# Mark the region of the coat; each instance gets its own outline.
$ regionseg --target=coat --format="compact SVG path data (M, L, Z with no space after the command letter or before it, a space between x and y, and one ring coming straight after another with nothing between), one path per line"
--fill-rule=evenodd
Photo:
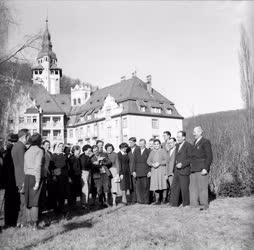
M211 144L209 140L202 137L196 144L196 141L195 141L192 149L191 168L191 172L199 172L203 170L201 169L206 169L209 173L211 163L212 163L213 158Z
M140 146L135 146L133 154L131 148L128 154L129 159L129 163L131 174L133 173L134 161L134 156L135 152L139 147Z
M137 148L134 152L134 159L133 168L133 172L136 172L136 176L139 177L143 177L147 176L148 172L151 170L148 164L147 165L147 160L149 156L150 152L147 148L145 148L142 155L141 154L141 148Z
M176 150L175 161L174 172L176 171L181 175L190 175L190 167L192 152L192 146L189 142L185 141L179 151L179 144L176 145ZM180 169L176 168L176 164L181 162L182 166Z
M15 172L15 178L17 187L21 188L21 187L24 183L25 174L24 173L24 156L26 149L25 145L20 141L18 141L13 147L11 152L13 160Z
M172 151L167 152L167 156L168 156L167 160L166 167L167 176L173 176L173 173L175 164L176 148L174 148L172 153L170 156L170 152Z

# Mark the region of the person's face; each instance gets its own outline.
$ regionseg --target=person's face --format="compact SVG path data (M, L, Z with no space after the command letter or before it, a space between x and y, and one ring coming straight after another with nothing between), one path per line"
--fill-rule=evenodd
M93 153L96 154L98 153L98 147L94 147L93 149Z
M171 149L175 147L175 141L172 139L168 141L169 148Z
M139 145L141 148L145 148L146 145L144 141L142 139L140 142L139 140Z
M100 141L97 145L99 153L100 152L104 151L103 150L103 143L101 142Z
M154 143L154 149L157 150L161 147L161 144L157 141L155 142Z
M92 150L93 149L89 148L85 151L85 155L90 156L92 154Z
M163 133L164 142L165 141L168 139L169 139L169 137L167 133Z
M196 139L200 138L202 133L200 129L198 128L194 128L193 133L195 139Z
M47 141L45 144L44 142L43 148L46 150L44 151L48 151L50 149L50 145Z
M80 149L76 149L75 151L74 149L74 156L77 157L80 155Z
M126 153L127 149L127 147L125 147L120 150L125 153Z
M182 143L183 142L185 138L180 131L178 134L177 132L177 141L178 143Z
M154 145L154 143L151 139L151 141L149 141L149 148L153 149Z
M110 154L113 152L113 148L110 146L108 147L107 148L107 153Z
M129 144L130 148L133 148L135 146L135 142L131 140L130 139Z
M61 153L62 153L64 149L64 145L63 144L59 144L58 147L58 152Z

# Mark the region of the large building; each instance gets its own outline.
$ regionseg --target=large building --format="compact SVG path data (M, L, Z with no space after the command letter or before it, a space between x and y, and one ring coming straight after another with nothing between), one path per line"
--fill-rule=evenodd
M183 118L176 109L174 104L158 92L153 87L152 78L149 74L145 82L137 77L135 73L128 79L122 78L120 82L101 89L96 89L91 85L86 83L78 84L73 88L71 88L71 95L60 94L60 89L62 69L57 66L57 58L52 49L51 38L48 27L48 23L46 20L46 28L42 38L42 45L36 61L37 65L32 68L33 76L33 85L29 93L29 97L33 101L26 105L25 112L21 113L19 117L19 123L15 130L26 127L30 129L31 133L40 132L44 139L48 139L53 143L62 142L83 145L87 143L93 144L95 140L100 139L106 142L110 142L116 146L125 141L132 136L149 140L151 137L156 138L161 138L163 131L168 130L175 134L178 130L182 129L182 122Z

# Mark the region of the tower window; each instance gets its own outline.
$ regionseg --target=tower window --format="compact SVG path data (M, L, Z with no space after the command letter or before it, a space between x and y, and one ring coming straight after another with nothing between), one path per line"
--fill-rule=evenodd
M73 100L73 105L76 105L76 99Z
M78 98L78 104L81 104L81 100L82 99Z

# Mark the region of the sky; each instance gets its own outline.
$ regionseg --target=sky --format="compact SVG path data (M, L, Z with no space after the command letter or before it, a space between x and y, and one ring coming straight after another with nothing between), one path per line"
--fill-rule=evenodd
M49 26L53 47L58 59L58 65L62 68L65 75L102 87L119 82L122 76L131 77L132 72L136 71L139 78L146 80L146 75L152 75L152 86L174 103L179 113L185 117L201 114L243 108L243 103L241 99L238 55L240 38L240 24L248 21L254 7L254 3L250 2L234 1L211 2L187 1L92 1L54 1L21 0L8 2L17 24L12 26L9 32L8 48L11 49L24 41L26 36L31 35L44 30L46 17L48 14ZM24 55L35 63L35 56L39 52L35 51L30 54Z

